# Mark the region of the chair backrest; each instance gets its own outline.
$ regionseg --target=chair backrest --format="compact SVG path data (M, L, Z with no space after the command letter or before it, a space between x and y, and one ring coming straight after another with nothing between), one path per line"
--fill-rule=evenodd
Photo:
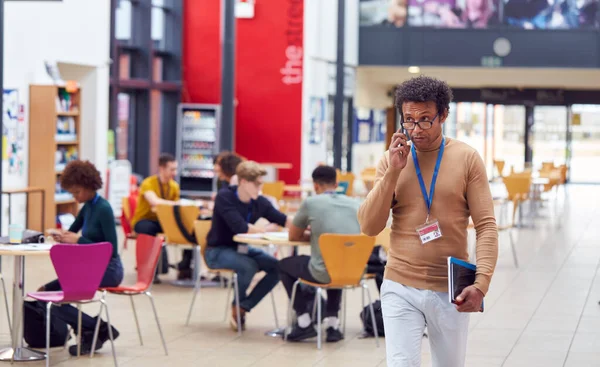
M319 238L319 245L324 262L331 279L330 286L354 286L359 284L366 269L366 265L375 245L375 237L371 237L364 235L322 234Z
M175 210L179 210L181 221L188 234L193 234L194 228L194 221L198 218L200 211L198 207L194 206L179 206L163 205L158 205L156 208L157 215L167 242L171 244L194 244L196 243L191 243L181 231L177 223L175 216Z
M95 244L76 245L64 244L58 244L51 247L50 252L50 257L58 278L58 280L64 293L64 301L75 301L88 300L93 298L96 291L99 287L111 257L113 249L112 245L108 241Z
M519 173L503 177L503 181L506 187L508 195L508 200L513 200L523 198L530 192L531 183L532 179L530 175L526 175Z
M196 220L194 223L194 228L197 241L198 245L201 247L201 251L203 258L205 253L206 248L207 236L212 224L212 220Z
M278 202L282 200L284 195L285 187L285 182L283 181L277 181L273 182L265 182L262 187L262 194L264 195L273 197Z
M163 239L160 237L156 237L145 234L138 234L136 241L136 255L137 277L137 281L138 285L145 285L145 289L149 288L153 281L157 264L159 260L163 243Z
M498 172L500 177L502 178L505 165L505 161L503 160L494 160L493 163Z
M341 171L337 170L337 178L338 184L342 182L348 182L348 186L346 191L346 195L351 196L353 195L353 185L355 180L355 176L352 172L348 172L342 173Z

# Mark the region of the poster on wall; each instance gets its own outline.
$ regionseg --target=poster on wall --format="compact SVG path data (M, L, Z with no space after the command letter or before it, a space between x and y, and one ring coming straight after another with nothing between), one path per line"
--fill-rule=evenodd
M24 108L19 105L18 91L15 89L3 89L3 112L2 116L3 120L3 146L2 159L7 166L8 173L22 176L24 172L24 143L25 135L23 118Z
M581 29L600 28L600 0L584 0L580 1L564 0L360 0L360 26L422 27L441 28L493 28L506 27L525 29Z
M323 139L325 120L325 99L318 97L311 97L309 109L310 109L309 118L309 144L321 144Z

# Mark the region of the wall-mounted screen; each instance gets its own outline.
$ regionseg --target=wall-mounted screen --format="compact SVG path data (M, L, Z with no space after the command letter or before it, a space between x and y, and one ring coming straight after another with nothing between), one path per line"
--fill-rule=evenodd
M500 27L526 29L581 29L600 28L600 0L360 0L360 24L364 26L372 26L379 25L395 27L466 28L496 28Z

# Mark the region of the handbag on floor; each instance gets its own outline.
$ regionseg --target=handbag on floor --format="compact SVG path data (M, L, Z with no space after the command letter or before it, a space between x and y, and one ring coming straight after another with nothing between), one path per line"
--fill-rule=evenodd
M359 316L363 324L363 329L366 335L375 337L375 333L372 326L372 319L369 305L367 305L361 312ZM384 326L381 305L380 299L373 303L373 307L378 334L378 336L384 336Z

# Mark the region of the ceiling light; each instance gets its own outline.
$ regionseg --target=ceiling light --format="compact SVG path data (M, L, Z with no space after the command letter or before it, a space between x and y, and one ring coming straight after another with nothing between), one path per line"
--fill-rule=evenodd
M420 73L420 67L416 66L411 66L409 67L408 68L408 72L414 74Z

